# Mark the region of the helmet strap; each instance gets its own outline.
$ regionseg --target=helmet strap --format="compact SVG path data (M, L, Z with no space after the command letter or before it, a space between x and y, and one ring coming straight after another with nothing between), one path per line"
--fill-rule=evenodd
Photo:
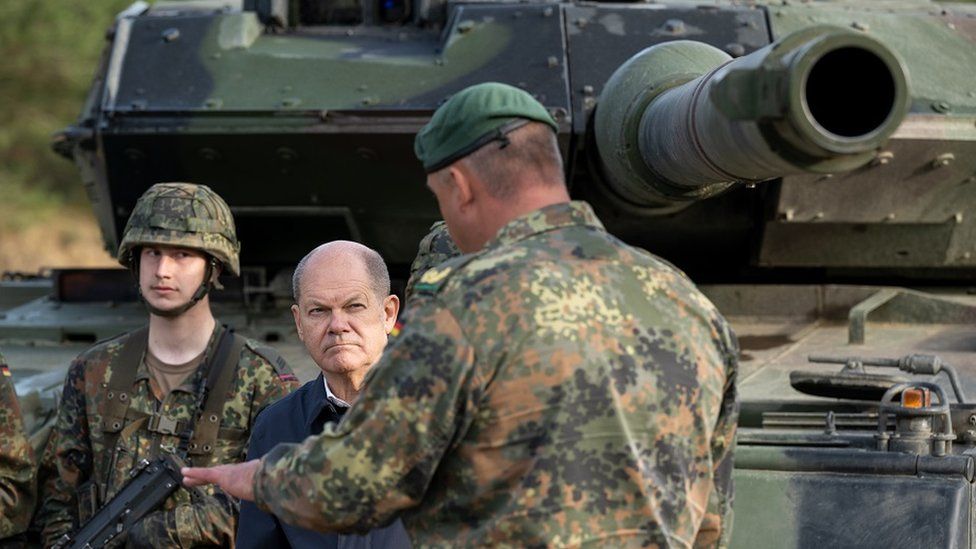
M215 284L216 264L217 260L210 255L206 265L206 270L201 284L187 303L172 309L159 309L150 304L142 295L139 280L138 261L133 261L130 267L135 276L138 295L152 315L168 318L174 318L184 313L194 306L209 293L211 287Z

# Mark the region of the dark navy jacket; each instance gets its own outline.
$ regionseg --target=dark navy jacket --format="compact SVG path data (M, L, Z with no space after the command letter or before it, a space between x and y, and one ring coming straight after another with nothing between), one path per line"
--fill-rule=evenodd
M236 547L242 549L277 547L348 549L386 548L410 548L409 539L399 519L384 528L375 529L364 535L325 534L281 523L277 518L262 511L250 502L242 502L238 524ZM248 460L260 458L279 443L299 443L312 434L320 434L326 422L334 422L340 420L346 409L336 407L327 399L322 374L315 379L307 383L293 393L274 403L260 413L253 427L247 456Z

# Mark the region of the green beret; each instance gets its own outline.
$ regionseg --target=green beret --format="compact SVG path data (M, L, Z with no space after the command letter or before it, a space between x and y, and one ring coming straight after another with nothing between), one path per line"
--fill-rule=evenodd
M503 140L505 135L530 121L536 121L549 125L554 131L558 131L558 125L542 104L525 91L505 84L491 82L474 85L458 92L436 110L429 123L418 132L414 145L416 156L422 163L427 173L437 171L464 157L490 142L496 140Z

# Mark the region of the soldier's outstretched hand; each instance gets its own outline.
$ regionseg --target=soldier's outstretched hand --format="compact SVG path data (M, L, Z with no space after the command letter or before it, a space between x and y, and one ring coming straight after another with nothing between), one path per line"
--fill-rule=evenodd
M250 501L254 501L253 480L255 475L260 466L261 460L252 460L243 463L227 465L222 465L206 468L185 467L181 469L184 478L183 482L185 486L190 487L200 486L208 484L216 484L225 492L240 499Z

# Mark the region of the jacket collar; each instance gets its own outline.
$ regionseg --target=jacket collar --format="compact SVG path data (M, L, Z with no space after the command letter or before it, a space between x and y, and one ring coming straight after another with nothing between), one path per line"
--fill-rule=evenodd
M494 238L485 245L485 249L506 246L534 235L569 226L577 225L603 229L603 226L588 203L580 201L572 201L550 205L534 211L511 221L501 228Z
M306 413L304 422L305 432L312 432L313 424L324 414L328 415L327 421L333 421L340 417L340 411L329 400L326 393L324 375L320 373L314 380L306 384L303 391L302 400L303 409Z

